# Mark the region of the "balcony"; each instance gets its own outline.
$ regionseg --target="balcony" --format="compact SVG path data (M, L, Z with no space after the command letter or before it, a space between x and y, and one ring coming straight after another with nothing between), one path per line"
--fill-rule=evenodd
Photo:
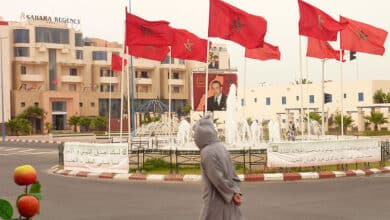
M168 84L169 83L172 85L184 85L185 84L183 79L172 79L168 80Z
M63 82L78 83L82 82L82 80L81 76L74 76L68 75L64 75L61 77L61 81Z
M109 84L109 83L118 84L119 82L119 77L100 77L100 83L104 83Z
M153 85L152 80L151 78L135 78L135 83L138 84L151 85L152 83Z
M21 81L30 82L40 82L44 81L44 79L43 74L24 74L26 75L21 75L20 78Z

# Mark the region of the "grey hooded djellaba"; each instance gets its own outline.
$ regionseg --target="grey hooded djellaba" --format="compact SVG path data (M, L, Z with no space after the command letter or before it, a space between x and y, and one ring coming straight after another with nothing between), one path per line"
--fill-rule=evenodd
M235 169L230 157L230 153L226 149L220 142L213 123L210 118L202 118L193 126L194 134L194 139L196 144L200 150L202 173L202 179L204 183L203 196L203 206L199 220L243 220L244 218L239 207L234 204L233 199L234 192L235 193L241 194L239 183L240 185L240 180L236 174Z

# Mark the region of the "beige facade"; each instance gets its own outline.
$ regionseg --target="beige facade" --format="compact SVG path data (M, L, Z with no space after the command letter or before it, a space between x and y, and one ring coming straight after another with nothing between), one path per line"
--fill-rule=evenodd
M43 21L24 20L19 22L10 22L5 26L0 26L0 36L8 36L2 40L3 50L3 68L5 79L6 101L6 121L18 115L31 106L39 106L47 113L38 130L44 130L43 125L47 122L52 123L55 130L71 129L66 120L74 115L83 116L108 116L108 101L111 89L113 119L119 117L120 99L127 96L127 87L129 80L130 68L125 72L123 94L121 94L121 72L111 72L111 57L113 53L121 54L122 45L116 42L110 42L95 38L85 38L80 31L70 27L66 24ZM183 106L190 103L191 86L190 82L191 72L196 68L206 66L202 63L175 59L170 62L168 57L162 62L133 57L134 94L135 108L149 100L158 99L168 104L169 94L169 83L172 88L172 107L178 113ZM213 45L213 59L218 62L218 68L229 68L229 56L225 45ZM171 69L171 77L168 76Z
M9 43L10 33L10 29L8 23L3 21L0 17L0 58L0 75L2 73L3 83L0 78L0 82L3 86L3 95L4 103L0 103L4 105L4 121L8 121L11 117L11 109L9 108L11 101L10 94L12 84L11 77L11 48ZM1 122L2 109L0 106L0 124ZM1 90L0 94L1 95ZM0 98L1 101L1 96Z
M242 115L245 110L245 115L254 119L279 120L285 128L289 120L299 120L300 116L301 100L300 85L271 85L266 86L246 89L246 108L241 107ZM390 104L375 104L373 98L374 93L381 88L386 93L390 92L390 80L360 80L358 81L345 81L343 84L343 108L344 114L350 115L354 121L353 127L362 132L365 128L365 123L364 116L369 115L371 111L378 111L383 112L385 117L390 118ZM321 82L315 82L312 84L307 84L303 85L303 102L304 112L316 112L321 114L322 110ZM325 117L328 119L341 112L341 103L340 82L329 81L325 83L325 93L328 94L328 102L324 106ZM240 89L238 94L240 99L244 99L244 90ZM389 123L381 127L390 129Z

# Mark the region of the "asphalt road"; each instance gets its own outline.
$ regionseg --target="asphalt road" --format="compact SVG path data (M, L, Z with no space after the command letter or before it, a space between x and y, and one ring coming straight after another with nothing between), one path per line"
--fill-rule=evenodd
M43 186L43 200L41 206L41 214L33 219L58 220L101 220L115 220L120 219L141 220L197 220L201 206L201 183L150 183L140 182L114 183L109 180L94 180L50 175L47 170L57 162L56 145L9 143L0 143L0 197L14 201L16 196L23 191L13 183L12 177L13 169L18 165L28 163L36 167L39 173L39 178ZM244 199L243 211L247 219L254 220L277 220L281 219L298 220L328 220L332 219L349 220L390 220L390 175L379 175L368 177L357 177L315 181L256 183L244 183L242 187L244 194Z

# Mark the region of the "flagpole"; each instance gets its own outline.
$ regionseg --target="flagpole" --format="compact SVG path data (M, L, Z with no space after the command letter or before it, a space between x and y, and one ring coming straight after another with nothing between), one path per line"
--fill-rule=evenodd
M112 79L113 75L112 66L111 66L110 70L110 74L109 91L109 109L108 113L109 117L108 127L108 132L109 140L111 140L111 108L112 102L111 104L112 94Z
M208 106L207 107L208 90L208 84L209 68L208 64L209 58L209 54L210 42L208 37L207 39L207 46L206 63L206 68L205 85L205 95L204 102L205 100L204 116L206 115Z
M123 100L124 86L124 54L123 54L122 59L122 63L121 80L121 93L120 91L121 99L121 105L120 110L121 108L120 117L120 143L122 143L122 139L123 125L123 106L124 98ZM124 24L124 39L126 36L126 21ZM125 49L125 43L123 43L122 48L123 53L124 53Z
M340 80L340 89L341 107L341 136L344 136L344 108L344 101L343 84L343 74L342 55L342 49L340 48Z
M169 65L168 82L168 93L169 99L168 97L169 105L168 115L169 131L169 143L170 149L172 146L171 140L172 130L172 120L171 116L172 100L172 96L171 79L172 65L172 61L171 46L169 46Z
M301 141L303 141L304 130L303 113L303 84L302 86L303 78L303 72L302 55L302 38L303 37L299 36L299 55L300 73L300 95L301 105L300 109L301 109L300 115L300 119L301 137L302 135Z
M135 116L134 103L134 92L135 94L134 87L135 82L133 61L133 56L130 56L131 76L131 84L132 88L131 99L131 125L133 126L131 126L134 130L134 136L136 132ZM129 0L129 11L131 12L132 9L131 4L131 0ZM130 130L132 129L130 128L129 128ZM138 96L138 91L137 94Z
M322 118L321 125L321 133L323 137L325 134L325 130L324 126L325 120L324 116L325 116L324 110L325 100L324 82L325 66L325 64L326 60L324 59L322 59L322 76L321 83L322 97L321 102L322 100L321 107L321 120Z
M244 84L243 88L244 94L243 111L243 115L245 120L246 118L246 109L247 105L245 104L247 104L246 89L246 82L247 66L247 59L248 58L244 57Z
M306 56L305 57L306 74L306 85L305 83L306 93L307 97L309 97L309 90L308 92L309 86L308 82L309 80L309 75L308 64L308 60ZM307 120L308 138L310 141L311 136L310 125L310 104L309 102L306 109L307 111Z
M131 128L130 123L131 119L130 114L131 116L130 107L130 75L129 70L130 69L126 68L127 84L127 109L128 115L127 113L128 129L128 143L130 143L131 139ZM129 49L127 45L126 47L127 59L129 58ZM124 65L123 68L125 67ZM131 68L130 66L129 68Z

